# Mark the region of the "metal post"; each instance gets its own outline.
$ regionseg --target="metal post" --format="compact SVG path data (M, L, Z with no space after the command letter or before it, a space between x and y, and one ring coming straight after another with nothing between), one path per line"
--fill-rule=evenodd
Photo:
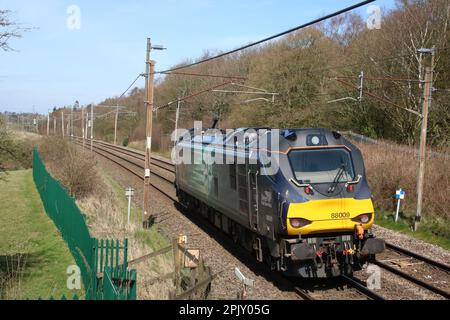
M128 217L127 221L128 225L130 224L131 210L131 199L134 194L134 189L130 187L129 186L126 190L125 195L127 196L128 200L128 213L127 217Z
M118 119L119 107L118 102L117 102L115 118L114 136L114 143L116 146L117 142L117 131Z
M71 108L70 121L70 135L73 140L73 112L74 108L73 104Z
M87 139L88 134L88 130L89 116L89 112L87 109L86 116L85 131L85 137L83 138Z
M359 76L360 79L359 92L360 90L358 99L361 104L363 97L363 91L364 77L364 73L362 70Z
M427 130L428 114L431 103L432 88L433 74L433 67L426 67L423 96L421 132L420 142L419 157L419 169L417 191L417 208L416 215L413 228L414 231L417 231L421 220L422 215L423 199L423 188L425 172L426 150Z
M48 111L47 120L47 136L49 136L50 124L50 111Z
M239 269L239 268L236 267L235 270L235 274L242 285L242 289L238 294L238 299L242 300L246 300L247 296L247 288L249 287L253 287L254 285L254 280L250 279L245 277Z
M150 220L150 172L151 150L152 129L153 111L153 90L154 68L155 62L150 60L151 43L151 39L147 37L146 64L146 78L145 87L146 97L145 104L147 117L146 118L146 144L145 161L144 184L144 192L143 219L143 227L148 229Z
M95 105L91 104L91 119L90 128L91 126L90 135L90 141L91 139L90 148L91 152L93 152L93 144L94 132L93 134L94 126L94 106Z
M128 198L128 224L130 224L131 207L131 195L129 195Z
M84 118L84 108L82 105L81 110L81 131L82 135L83 149L84 151L85 143L85 126L84 121L85 123Z
M64 138L65 133L64 130L65 130L64 125L64 113L62 110L61 115L62 128L61 126L62 132L62 137Z
M178 136L177 132L179 119L179 114L181 101L180 98L178 98L177 105L175 121L175 136L176 140L174 144L176 144L177 139L178 141Z
M395 222L397 222L399 217L400 208L401 204L401 200L399 197L397 204L397 206L395 218Z

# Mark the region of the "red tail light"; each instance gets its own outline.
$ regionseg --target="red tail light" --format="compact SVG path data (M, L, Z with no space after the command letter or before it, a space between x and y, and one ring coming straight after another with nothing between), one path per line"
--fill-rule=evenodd
M314 193L313 189L312 188L308 186L309 187L305 187L304 190L304 192L308 195L313 195Z
M354 191L354 186L352 185L348 185L347 187L347 191L351 193Z
M301 218L291 218L290 221L291 226L295 229L298 229L303 227L312 223L311 221Z

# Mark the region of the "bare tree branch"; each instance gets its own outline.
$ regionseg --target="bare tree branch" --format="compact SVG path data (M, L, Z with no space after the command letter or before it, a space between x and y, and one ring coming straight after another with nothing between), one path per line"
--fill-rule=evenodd
M34 28L24 27L19 24L11 19L12 11L8 10L0 10L0 49L4 51L15 51L9 44L10 40L14 38L21 38L23 33L29 31Z

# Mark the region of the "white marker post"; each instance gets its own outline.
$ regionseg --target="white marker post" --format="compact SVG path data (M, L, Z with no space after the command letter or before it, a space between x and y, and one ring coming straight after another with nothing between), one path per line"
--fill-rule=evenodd
M125 194L128 198L128 220L127 218L128 225L130 224L131 208L131 199L133 195L134 197L134 189L130 187L129 187L125 190Z
M235 270L235 274L239 280L242 284L243 285L243 289L239 297L241 300L245 300L247 296L247 288L248 286L253 287L254 285L254 280L250 279L245 277L241 271L236 266Z
M397 205L395 220L396 223L398 220L401 204L401 200L404 200L405 196L405 191L402 189L400 189L396 191L395 199L396 198L398 200Z

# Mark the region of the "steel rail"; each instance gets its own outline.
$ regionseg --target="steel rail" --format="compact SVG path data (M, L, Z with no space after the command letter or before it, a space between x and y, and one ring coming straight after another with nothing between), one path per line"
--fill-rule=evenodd
M376 259L373 263L384 269L401 277L419 286L428 290L444 297L447 299L450 299L450 293L442 289L438 288L431 284L412 276L411 275L385 263L377 260Z
M173 174L175 173L175 169L168 168L154 162L162 162L168 165L170 164L169 162L165 162L157 158L152 158L152 162L151 164L152 166L160 168ZM100 145L104 146L102 147L96 146L101 149L105 151L109 149L113 149L113 147L118 147L113 145L94 140L94 144ZM115 151L134 158L140 161L144 161L144 159L139 158L135 156L125 152L130 150L128 150L120 149L120 147ZM158 176L163 179L167 180L168 182L173 183L174 181L160 175L161 174L155 173ZM123 160L125 160L139 167L141 167L141 165L134 162L128 159L123 158ZM76 143L80 145L81 144L78 140Z
M107 152L108 151L100 152L98 149L98 147L94 146L94 152L102 156L118 165L128 171L142 180L143 180L143 178L142 174L138 173L131 169L127 166L122 163L121 162L111 158L109 155L115 156L119 159L124 160L117 155L112 154ZM178 203L178 199L177 198L172 196L153 183L150 185L162 194L171 200L177 203ZM158 177L160 177L156 174L153 174Z
M144 162L145 160L144 156L140 157L132 155L127 152L129 150L118 149L120 148L114 148L114 146L108 144L96 142L97 143L102 145L103 146L103 150L108 149L113 150L111 149L116 149L113 151L118 152L124 154L124 155L132 157L140 161ZM168 165L169 163L161 160L157 158L152 157L151 162L151 166L160 168L173 174L175 173L175 169L169 168L168 168L157 163L155 162L162 162ZM173 181L163 177L161 175L157 174L157 175L171 183L175 182ZM142 170L143 168L144 170L144 165L142 165ZM136 164L136 165L141 166L140 164ZM155 172L154 169L153 172Z
M100 144L117 150L130 156L143 161L145 160L145 155L144 153L139 151L140 150L134 150L130 148L119 146L109 143L102 141L93 139L94 143ZM152 156L151 161L152 159L152 164L163 169L171 172L174 173L175 169L174 170L175 166L171 161L167 160L162 160L162 159L158 157ZM154 162L159 162L163 163L169 167L160 166L162 165L156 163ZM83 139L79 137L73 137L79 140ZM90 141L89 138L88 141Z
M344 281L346 283L350 285L365 295L373 300L385 300L385 298L379 294L368 288L362 283L356 279L350 276L346 275L341 275L341 277Z
M406 249L402 248L391 243L386 243L386 247L392 250L405 255L409 256L413 258L424 262L428 264L438 268L446 272L450 272L450 266L448 265L434 260L419 254Z
M307 292L308 291L299 287L294 287L294 292L300 297L304 300L316 300Z
M133 165L141 169L144 169L144 165L142 163L142 165L131 160L123 157L120 157L113 152L119 152L117 151L113 151L109 152L109 149L104 147L96 146L97 148L106 152L108 152L118 157L123 160L128 162ZM152 170L152 173L162 179L172 184L175 183L173 182L175 181L170 178L163 176L162 173L158 173L158 171L154 170ZM158 165L153 165L155 164L151 163L151 166L156 167L154 166L159 167ZM123 154L125 155L123 156L129 156L127 155Z

